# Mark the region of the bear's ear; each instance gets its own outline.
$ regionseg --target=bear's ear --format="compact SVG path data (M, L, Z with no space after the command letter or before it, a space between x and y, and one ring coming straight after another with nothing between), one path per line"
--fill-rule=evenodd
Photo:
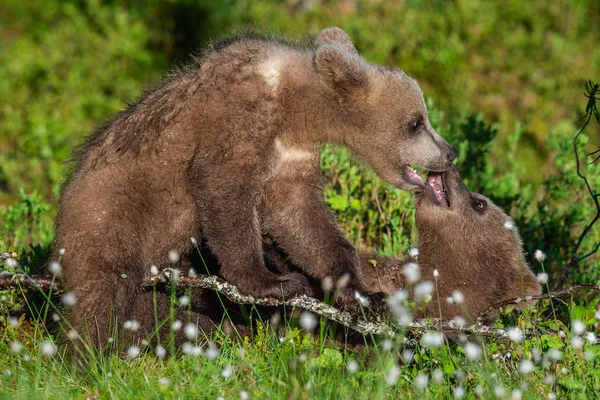
M345 50L350 54L358 54L356 49L348 35L341 29L337 27L330 27L321 31L315 40L315 44L317 48L322 46L326 44L333 44L337 45Z
M368 67L365 61L356 54L350 54L345 50L336 45L326 44L319 47L315 53L314 63L317 70L327 83L337 92L346 92L361 88L366 88L368 84Z

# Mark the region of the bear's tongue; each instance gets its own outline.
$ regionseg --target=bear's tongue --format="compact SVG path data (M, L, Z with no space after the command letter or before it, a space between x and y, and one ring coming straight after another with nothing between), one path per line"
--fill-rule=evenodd
M426 183L433 188L433 191L437 201L442 205L448 207L450 206L448 196L445 189L443 180L442 173L436 172L430 172Z

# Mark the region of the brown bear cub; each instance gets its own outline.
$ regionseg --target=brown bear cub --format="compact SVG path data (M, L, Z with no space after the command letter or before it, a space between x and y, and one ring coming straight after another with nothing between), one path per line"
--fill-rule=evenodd
M68 320L78 332L90 334L96 346L103 346L127 319L139 321L138 334L143 338L168 316L168 295L144 290L141 283L153 264L165 266L170 250L183 255L191 250L190 238L201 238L219 261L219 274L242 292L256 296L289 297L309 291L306 276L317 279L349 277L349 283L336 295L340 305L353 307L356 290L369 297L374 310L384 308L383 294L370 292L364 284L358 254L344 236L324 202L319 173L319 146L327 142L344 145L369 164L383 179L404 190L417 190L423 183L410 165L413 163L432 171L448 171L457 152L432 129L419 85L401 71L367 63L359 55L347 35L337 27L323 30L312 45L303 46L252 36L225 41L171 77L96 132L81 148L77 164L62 193L56 223L55 260L63 248L64 285L77 296L77 304L69 310ZM263 260L261 234L269 234L299 269L300 273L277 274L268 270ZM199 320L201 326L208 329L210 322ZM111 317L117 320L111 329Z
M375 254L361 253L361 268L365 286L370 291L382 291L391 297L401 289L406 289L414 296L414 285L424 281L437 282L437 292L434 285L430 286L432 299L416 316L441 317L448 320L460 316L468 320L475 319L480 312L505 299L541 294L541 286L523 258L522 243L517 229L511 219L503 211L484 196L470 191L461 180L456 167L444 173L430 173L425 186L415 197L419 255L417 260L410 257L385 257ZM280 252L274 251L271 245L265 245L265 252L278 269L284 271L295 270ZM418 264L418 272L407 270L407 264ZM532 302L523 302L528 306ZM320 285L316 281L315 288Z
M450 319L458 315L472 321L480 312L505 299L537 295L541 294L541 286L524 259L521 239L518 230L510 218L486 197L470 191L461 180L455 167L444 173L430 173L424 188L415 198L418 239L420 280L437 282L437 291L433 289L432 298L423 316L440 317L440 304L442 319ZM377 257L375 268L369 260L373 258L364 254L362 264L363 274L367 288L382 291L391 295L399 289L408 287L403 270L406 264L415 260Z

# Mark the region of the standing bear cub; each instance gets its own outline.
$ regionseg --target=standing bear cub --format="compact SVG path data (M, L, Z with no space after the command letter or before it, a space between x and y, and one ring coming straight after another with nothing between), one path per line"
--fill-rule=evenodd
M168 295L144 290L142 283L152 264L166 264L169 251L185 254L191 249L190 238L202 238L219 261L221 276L247 294L256 296L291 297L309 290L306 275L317 279L349 277L349 283L336 294L341 306L352 306L356 290L370 297L374 309L383 309L382 293L371 293L364 284L357 252L347 240L324 203L320 182L319 148L324 142L344 145L369 164L386 181L404 190L416 190L424 185L410 164L434 171L448 171L457 152L432 129L418 84L399 70L370 64L361 58L347 35L340 28L328 28L320 33L313 44L303 46L253 36L224 41L161 84L92 135L80 149L77 165L62 192L56 224L55 259L63 248L64 283L77 299L77 304L69 310L68 319L75 329L90 335L98 347L126 320L148 321L147 316L157 316L156 324L141 323L138 333L144 337L168 316ZM299 268L301 273L275 274L266 268L262 254L262 234L268 234Z

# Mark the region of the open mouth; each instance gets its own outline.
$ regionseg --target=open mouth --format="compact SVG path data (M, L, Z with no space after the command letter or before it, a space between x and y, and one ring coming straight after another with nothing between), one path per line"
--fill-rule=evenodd
M409 183L413 184L420 187L420 188L424 188L425 184L423 180L419 174L417 172L411 165L407 164L404 171L405 177Z
M449 199L448 192L445 185L444 173L436 172L430 172L427 179L426 184L432 187L435 198L438 204L442 205L446 207L450 207L450 203Z

